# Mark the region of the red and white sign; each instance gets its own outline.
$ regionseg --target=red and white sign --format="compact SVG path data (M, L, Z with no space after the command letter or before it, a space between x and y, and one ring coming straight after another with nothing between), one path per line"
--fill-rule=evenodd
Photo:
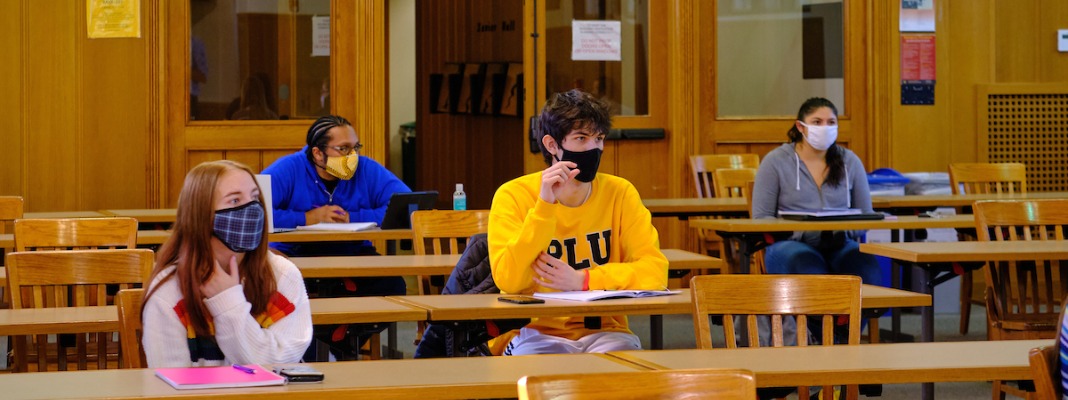
M573 33L572 60L601 61L621 61L621 21L590 20L584 21L572 20Z

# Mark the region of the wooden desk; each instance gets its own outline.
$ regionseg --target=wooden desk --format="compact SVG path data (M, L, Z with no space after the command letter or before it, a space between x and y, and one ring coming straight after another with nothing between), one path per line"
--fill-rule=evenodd
M60 212L30 212L24 213L22 218L29 219L47 219L70 218L97 218L108 217L111 215L95 211L62 211Z
M877 210L910 209L930 209L940 207L954 207L971 206L975 201L990 200L1068 199L1068 192L1039 192L1021 196L999 196L995 194L955 195L916 195L894 196L872 196L872 207ZM681 220L685 220L692 216L748 216L748 210L745 200L740 198L653 198L642 200L654 217L677 217Z
M306 278L369 277L382 276L421 275L449 275L460 258L459 254L449 254L445 255L397 255L375 256L295 257L289 258L301 271L302 275ZM678 270L701 269L721 269L723 263L721 259L678 249L661 249L669 262L669 269Z
M917 243L865 243L860 245L861 252L890 258L903 267L914 267L922 273L924 283L921 289L932 296L934 287L957 276L953 269L953 263L965 263L962 267L973 269L981 268L986 261L1010 261L1044 259L1068 259L1068 241L973 242ZM933 341L933 329L928 322L933 323L933 311L924 307L921 317L924 322L923 341ZM895 330L899 323L896 317L893 322Z
M644 367L656 369L728 368L743 368L755 372L758 387L857 384L881 384L1006 380L1031 380L1028 358L1029 349L1051 344L1053 340L1025 340L1021 341L997 341L878 344L773 348L753 348L698 350L674 350L614 352L608 354Z
M658 199L642 199L643 203L654 217L676 217L681 220L686 220L692 216L708 216L715 215L747 217L749 213L747 203L744 198L662 198Z
M498 294L453 295L445 296L391 296L392 300L426 310L430 321L530 318L570 316L648 315L654 316L668 314L691 314L693 309L690 291L683 291L676 295L645 298L612 299L588 302L582 302L547 299L544 304L516 304L497 301ZM913 292L862 284L861 305L865 309L931 306L931 296ZM651 348L662 348L662 325L651 325Z
M1036 192L1025 195L1017 195L1011 196L992 194L938 195L877 196L871 197L874 209L915 208L957 207L970 206L976 201L985 200L1025 200L1048 199L1068 199L1068 192Z
M174 223L176 220L176 209L116 209L100 210L100 212L111 216L122 217L128 217L136 219L140 223Z
M449 399L474 398L513 398L517 396L517 380L527 375L567 374L638 371L644 368L603 354L569 354L525 356L390 360L324 363L312 363L311 366L323 372L326 380L319 384L310 384L244 388L189 390L176 390L154 375L153 369L135 369L80 371L0 375L0 383L6 396L17 398L130 398L185 399L193 397L210 397L214 399L308 399L331 398L407 399L420 398Z
M803 231L890 229L967 228L974 228L974 218L971 214L946 216L938 218L922 218L914 216L898 216L882 220L842 221L799 221L780 219L703 219L690 221L690 227L713 230L726 240L734 241L739 249L734 257L727 257L727 263L734 263L733 270L748 274L751 254L759 250L764 240L764 233Z
M97 306L95 307L80 307L33 309L0 309L0 336L35 334L82 333L99 332L112 332L120 330L116 306ZM419 321L425 320L427 315L425 310L408 306L382 297L358 297L350 298L310 299L313 324L332 324Z
M365 240L374 241L412 239L412 231L408 229L397 229L387 230L373 229L364 231L352 232L326 231L297 231L269 234L268 241L273 242L295 243L301 242L350 241L361 241ZM137 245L161 245L170 235L172 231L157 230L139 230L137 240ZM5 247L4 235L0 235L0 247Z
M304 278L368 277L414 275L449 275L461 256L449 253L449 255L423 255L351 256L325 257L295 257L289 258L301 271ZM669 262L669 269L681 270L698 269L722 269L723 263L721 259L678 249L662 249ZM6 287L6 267L0 267L0 287Z

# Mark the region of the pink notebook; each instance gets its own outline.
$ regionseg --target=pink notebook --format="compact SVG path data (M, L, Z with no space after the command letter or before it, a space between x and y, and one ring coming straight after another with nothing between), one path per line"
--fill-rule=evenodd
M233 366L217 367L162 368L156 369L155 374L176 389L195 389L241 387L285 385L286 379L258 365L251 364L244 366L256 372L251 374L235 368Z

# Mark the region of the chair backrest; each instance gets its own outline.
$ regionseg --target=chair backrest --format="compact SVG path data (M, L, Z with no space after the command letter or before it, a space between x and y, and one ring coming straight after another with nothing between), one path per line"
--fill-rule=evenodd
M986 270L988 313L991 320L988 335L991 339L1006 338L1052 338L1056 333L1059 309L1068 292L1068 260L1037 260L1014 262L988 262ZM1068 225L1068 200L1000 201L980 201L973 204L977 236L979 241L1012 241L1065 240L1065 225Z
M118 315L120 326L120 340L123 364L123 368L143 368L147 363L141 344L142 332L141 307L145 289L123 289L116 294L115 303L118 309Z
M953 194L1001 194L1010 195L1027 193L1026 176L1026 166L1021 163L952 163L950 167L951 189Z
M117 249L121 248L132 249L136 247L137 233L137 222L134 218L118 217L114 218L74 218L52 219L18 219L14 225L16 251L94 249Z
M735 274L694 276L690 284L694 308L694 327L698 348L712 349L710 315L722 316L724 338L728 349L737 347L736 339L737 324L744 324L748 347L760 347L759 318L767 318L766 327L769 331L767 341L773 348L786 345L784 326L786 316L794 318L798 346L807 346L810 317L821 326L819 330L823 346L834 345L835 319L843 316L848 317L847 344L856 345L860 343L860 295L861 279L855 276L837 275L746 275ZM846 390L848 398L856 399L859 388L855 385L849 385ZM799 398L808 398L809 387L798 387ZM832 393L833 387L823 387L824 393Z
M716 187L716 197L725 197L729 198L740 197L749 198L746 192L749 187L749 183L754 182L757 170L754 168L738 168L736 169L718 169L714 172Z
M8 285L13 309L32 308L57 308L107 305L107 285L117 285L119 289L127 289L141 284L153 266L154 253L147 249L113 249L106 250L38 251L9 253L6 260ZM97 347L97 368L106 369L108 333L96 334L95 342L81 333L75 338L79 354L76 356L80 369L85 369L88 358L87 347L92 346ZM27 360L26 337L15 337L15 368L19 371L26 371L28 367ZM37 335L37 361L38 371L48 370L47 335ZM66 369L67 357L65 353L66 345L58 345L56 359L60 370Z
M1032 349L1029 351L1029 362L1036 393L1038 399L1061 399L1063 390L1061 383L1062 380L1059 361L1059 346L1055 344Z
M411 217L413 235L414 251L416 255L437 254L461 254L466 246L466 239L475 234L488 232L489 210L426 210L412 212Z
M15 220L23 217L23 199L18 196L0 196L0 234L6 233L7 227L10 224Z
M734 340L737 329L736 323L744 321L748 335L748 347L759 347L757 316L768 316L771 320L771 347L783 347L782 317L796 316L798 346L807 346L809 316L815 316L821 322L823 339L833 337L834 319L839 316L849 316L848 344L859 344L860 334L860 278L855 276L837 275L707 275L691 278L691 287L694 309L694 325L698 348L707 349L713 348L709 315L723 315L723 326L727 348L738 347ZM823 340L824 345L831 345L834 340ZM736 322L734 316L742 317Z
M707 198L716 197L715 190L716 186L714 174L716 170L721 169L754 168L759 168L759 156L755 154L710 154L706 155L696 155L690 156L690 164L693 175L697 197L702 198Z
M572 374L562 375L536 376L525 376L518 381L519 400L568 399L617 399L621 398L662 399L690 398L750 400L756 398L755 379L753 373L747 370L737 369L702 369L698 370L665 370L630 372Z

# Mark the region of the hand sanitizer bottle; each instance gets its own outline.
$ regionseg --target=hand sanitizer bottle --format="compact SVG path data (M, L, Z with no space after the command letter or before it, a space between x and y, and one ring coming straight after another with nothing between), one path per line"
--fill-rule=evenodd
M453 195L453 206L454 210L466 210L466 195L463 189L463 184L459 182L456 186L456 190Z

